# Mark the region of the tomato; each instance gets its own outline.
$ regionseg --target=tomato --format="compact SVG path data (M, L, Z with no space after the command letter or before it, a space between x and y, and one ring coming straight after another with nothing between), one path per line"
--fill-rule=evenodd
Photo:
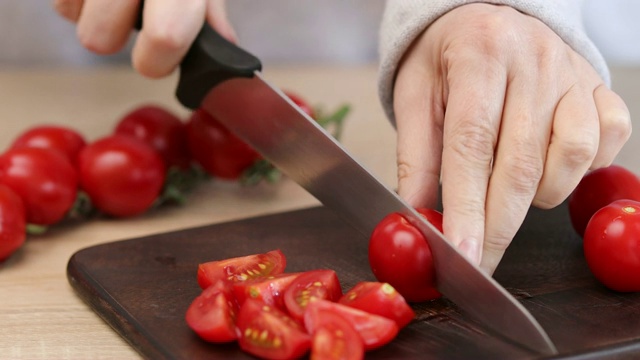
M435 287L435 272L431 250L423 234L398 213L388 215L380 221L372 233L369 244L369 261L371 269L378 281L390 283L408 302L419 302L433 299L441 296ZM432 209L416 209L439 230L442 231L442 214Z
M165 166L159 155L148 145L140 141L127 136L111 135L98 140L88 145L81 152L79 156L79 167L81 187L89 196L94 206L101 211L111 216L124 217L141 214L151 207L161 191L165 180Z
M233 284L233 288L234 296L240 305L248 298L258 299L268 305L274 306L282 310L287 311L283 300L285 289L302 273L282 273L276 275L256 278L249 280L237 282Z
M587 225L590 219L596 211L616 200L627 199L640 201L640 181L635 174L621 166L616 165L612 165L608 167L595 170L585 175L568 199L568 206L571 222L575 230L579 235L583 236Z
M56 150L33 147L20 147L10 149L0 156L0 182L6 185L19 195L23 201L26 209L26 219L28 223L43 225L51 225L61 220L72 206L76 198L78 183L78 175L75 169L66 156Z
M282 91L304 112L312 118L315 118L315 114L313 109L306 100L296 93L293 92L293 91L287 90Z
M26 237L25 231L26 227L26 211L22 200L15 192L5 185L0 184L0 262L8 258L23 245Z
M137 108L125 115L118 123L115 129L115 134L132 136L148 144L158 152L163 159L167 167L174 166L183 169L189 168L190 162L190 156L187 144L186 128L182 121L174 114L170 112L166 109L156 105L145 105Z
M308 332L314 333L316 328L324 322L323 315L325 311L333 312L350 323L360 336L365 346L366 350L377 348L390 342L397 334L399 330L396 322L385 317L373 314L338 303L327 300L318 299L309 303L305 311L304 318L304 324Z
M343 295L338 302L373 314L380 315L395 321L399 328L403 328L414 318L415 314L400 293L398 293L389 283L373 282L368 282L364 281L357 284Z
M256 356L269 359L293 359L301 357L308 352L312 340L304 328L282 311L274 307L253 299L247 299L241 307L236 324L239 331L239 337L238 342L241 349Z
M188 145L193 159L210 175L224 179L233 180L240 178L244 171L248 169L263 157L251 147L232 133L219 122L203 110L199 109L193 112L187 124L187 133Z
M311 359L318 360L359 360L364 358L364 345L360 336L349 322L336 313L328 310L319 310L317 316L317 320L312 338Z
M237 337L235 322L239 309L238 305L229 287L226 283L221 281L210 287L202 291L201 295L195 298L186 313L185 319L189 327L199 335L203 339L210 342L221 343L235 341Z
M262 278L283 273L286 266L286 259L283 253L279 250L274 250L261 254L255 254L227 259L207 262L199 264L197 276L198 283L203 290L220 280L227 281L233 283L258 278Z
M632 200L617 200L597 211L590 220L585 231L583 246L586 260L592 272L597 279L610 289L621 292L635 292L640 291L640 202Z
M61 126L47 125L32 127L20 135L15 139L11 147L13 148L24 147L36 147L48 149L54 149L62 152L69 159L72 164L76 164L78 154L86 144L84 137L79 133L73 129Z
M305 272L298 276L287 288L284 293L284 302L288 312L294 319L301 320L303 319L305 309L309 303L318 299L324 299L332 301L337 301L342 295L341 287L335 271L331 270L318 269Z

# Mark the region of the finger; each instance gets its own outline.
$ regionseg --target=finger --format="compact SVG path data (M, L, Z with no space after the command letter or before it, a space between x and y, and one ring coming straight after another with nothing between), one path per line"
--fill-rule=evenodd
M615 158L631 135L632 127L629 111L625 103L619 96L604 85L600 85L594 90L593 97L597 111L600 128L600 138L597 153L592 164L591 169L595 169L611 165Z
M134 68L143 75L155 78L170 74L175 69L186 53L202 26L205 20L206 5L205 0L192 1L170 0L146 0L143 15L143 24L132 52L132 59Z
M226 0L209 0L207 3L206 17L210 25L222 36L233 43L237 43L237 37L236 33L228 19L226 8Z
M591 165L598 149L599 131L598 117L591 90L575 85L559 100L553 118L552 136L548 147L544 173L532 204L537 207L544 208L551 208L556 206L566 199L577 185Z
M398 74L394 88L394 108L396 120L397 134L398 194L413 207L421 207L434 208L437 202L442 150L442 123L444 115L441 97L437 97L433 91L433 76L425 73L419 62L411 60L405 62Z
M58 14L70 21L74 22L78 21L83 4L84 0L55 0L53 5Z
M126 43L132 31L138 10L138 1L84 0L77 27L78 37L83 46L92 51L101 54L109 54L120 50Z
M485 228L485 205L492 160L497 140L505 93L506 81L506 72L504 68L489 57L481 57L477 59L459 60L448 69L449 93L444 124L442 171L442 192L444 212L443 227L448 238L463 251L472 262L478 264L482 256L481 252Z

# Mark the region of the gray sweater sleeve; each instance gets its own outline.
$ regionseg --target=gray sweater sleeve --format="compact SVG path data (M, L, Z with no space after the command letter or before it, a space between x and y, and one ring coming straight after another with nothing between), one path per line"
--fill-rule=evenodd
M604 59L598 50L585 33L581 17L581 8L582 0L491 0L487 1L473 0L387 0L380 31L380 67L378 83L378 89L383 108L391 121L396 122L393 110L393 89L397 68L400 60L407 49L416 38L432 23L441 16L453 9L462 5L481 2L499 5L507 5L525 14L535 17L547 25L578 53L591 63L607 84L611 83L609 72Z

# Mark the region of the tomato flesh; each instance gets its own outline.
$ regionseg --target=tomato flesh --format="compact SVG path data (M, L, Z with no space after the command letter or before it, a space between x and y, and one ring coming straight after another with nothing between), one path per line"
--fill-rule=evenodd
M305 272L301 274L289 285L284 294L284 303L289 313L294 319L301 320L303 319L305 309L309 303L319 299L324 299L332 301L337 301L342 295L341 287L336 273L332 270L319 269Z
M259 300L268 305L275 306L281 310L286 311L284 303L284 292L289 286L301 273L282 273L276 275L237 282L233 284L233 290L235 298L239 304L243 304L246 299L250 298Z
M318 360L358 360L364 358L364 344L358 333L349 322L336 313L328 310L319 310L317 315L318 317L312 337L311 359Z
M415 313L402 296L389 283L371 282L360 282L348 291L340 298L339 303L371 313L385 317L395 321L399 328L402 328L410 323L415 316Z
M197 276L198 283L203 290L220 280L227 281L231 283L239 282L257 278L261 278L282 273L285 269L286 265L286 259L283 253L279 250L275 250L260 254L255 254L227 259L207 262L199 264Z
M237 334L235 322L239 308L227 284L222 281L202 291L201 295L195 298L186 313L186 321L190 328L198 334L203 339L210 342L219 343L231 342L237 340Z

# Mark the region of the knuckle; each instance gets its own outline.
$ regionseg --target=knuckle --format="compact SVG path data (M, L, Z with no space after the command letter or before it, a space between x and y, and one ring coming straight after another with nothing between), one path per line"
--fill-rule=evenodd
M600 124L602 131L606 133L613 138L619 141L626 141L630 136L632 132L632 124L629 112L618 108L607 110L600 118Z
M496 137L493 131L488 124L488 122L479 121L477 122L467 122L461 123L456 127L451 130L450 140L444 147L449 149L457 156L464 159L470 159L475 162L482 163L488 163L492 160L494 152L494 148L496 141Z
M565 165L570 168L580 168L583 164L592 162L596 154L598 148L597 137L593 136L581 136L570 139L566 139L558 143L558 155L562 158Z
M543 169L542 159L530 151L523 150L508 153L501 161L499 170L506 178L507 186L516 194L528 195L535 191L542 177Z
M188 41L187 38L178 32L170 31L170 27L153 27L142 30L146 31L145 38L151 48L160 49L164 52L169 52L178 51L185 47Z

